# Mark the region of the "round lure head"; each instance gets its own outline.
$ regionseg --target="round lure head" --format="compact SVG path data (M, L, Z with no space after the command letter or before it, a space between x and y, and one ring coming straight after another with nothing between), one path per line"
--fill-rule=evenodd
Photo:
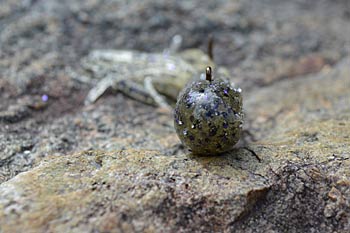
M219 154L231 150L239 140L243 124L242 98L240 89L236 89L231 86L229 82L219 79L213 79L212 75L211 68L207 66L206 73L206 79L195 81L189 85L180 93L175 109L174 116L175 120L174 124L177 134L184 145L195 154L210 155Z

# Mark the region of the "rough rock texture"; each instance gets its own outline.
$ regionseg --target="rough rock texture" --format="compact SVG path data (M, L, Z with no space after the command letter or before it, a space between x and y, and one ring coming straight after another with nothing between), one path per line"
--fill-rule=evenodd
M327 73L282 83L257 91L255 95L247 99L247 112L251 107L256 110L250 114L256 117L265 115L258 112L270 109L266 115L285 109L289 114L281 114L275 124L265 130L263 139L248 145L249 149L241 148L221 156L213 157L200 157L188 154L173 156L166 155L157 150L121 150L108 153L95 151L45 159L39 166L0 185L0 227L5 232L30 230L43 232L52 231L67 232L150 231L227 231L246 232L264 231L289 232L300 232L304 231L319 232L350 231L350 156L348 148L350 143L350 106L344 103L350 99L350 84L348 79L350 72L348 58ZM279 100L274 104L259 108L254 105L263 105L274 89L278 90L273 97ZM303 112L310 107L316 107L317 114ZM315 80L322 87L311 90ZM289 93L289 98L283 99L284 93ZM177 136L173 133L169 140L173 140ZM330 83L334 87L334 91L329 90ZM327 98L327 102L319 96ZM321 106L324 112L319 112Z
M178 156L165 156L156 151L144 151L126 150L111 153L87 152L75 155L61 157L45 162L30 172L20 174L9 182L2 184L0 215L2 230L6 232L31 230L35 231L86 232L107 232L116 228L126 231L175 231L186 228L190 230L222 230L229 227L230 223L245 213L254 204L255 200L265 194L268 186L266 178L253 173L266 169L266 164L258 166L249 152L237 151L242 157L229 155L221 157L201 158L184 155ZM247 167L242 170L241 166Z
M350 77L350 9L349 2L344 0L280 1L275 0L221 1L206 3L199 1L102 1L6 0L0 5L0 184L0 232L74 232L185 231L272 232L350 232L350 163ZM213 33L216 39L214 54L216 62L229 68L234 81L242 86L246 116L245 133L237 149L220 157L196 157L187 153L180 144L173 128L172 116L118 94L105 96L94 105L86 107L82 104L89 87L73 78L75 72L80 71L79 59L94 48L116 48L160 51L166 47L171 37L178 33L184 36L184 47L205 47L207 35Z

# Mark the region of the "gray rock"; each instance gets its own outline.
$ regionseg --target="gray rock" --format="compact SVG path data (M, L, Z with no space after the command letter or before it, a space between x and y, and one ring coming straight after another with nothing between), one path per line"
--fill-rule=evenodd
M33 231L83 232L106 231L211 231L263 232L349 232L349 144L350 118L349 5L347 1L264 1L218 1L213 3L198 1L180 1L168 2L153 0L140 2L120 1L40 1L5 1L0 8L0 110L2 118L0 122L0 226L0 232ZM196 47L204 50L210 33L216 37L214 56L215 62L231 69L232 81L243 88L243 99L246 118L245 133L236 149L220 157L196 157L189 155L181 145L172 126L173 120L171 115L119 95L108 95L89 108L82 103L90 87L73 79L73 73L80 73L79 59L93 49L133 49L147 51L163 51L173 34L182 34L185 48ZM48 102L42 106L39 98L48 95ZM22 102L18 99L35 100Z

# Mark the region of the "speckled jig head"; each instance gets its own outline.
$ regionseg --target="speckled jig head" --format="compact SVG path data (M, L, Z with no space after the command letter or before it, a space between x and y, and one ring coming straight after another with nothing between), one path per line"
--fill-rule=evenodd
M243 115L241 90L233 88L230 83L219 78L215 79L212 76L212 72L211 67L207 67L205 80L199 80L195 81L185 88L180 94L175 108L174 115L175 120L174 124L177 134L184 145L194 154L209 155L213 155L222 153L231 150L238 141L241 134L243 122Z

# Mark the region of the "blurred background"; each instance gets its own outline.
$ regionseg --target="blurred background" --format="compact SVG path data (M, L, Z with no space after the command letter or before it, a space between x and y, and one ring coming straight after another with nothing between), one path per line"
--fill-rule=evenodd
M0 0L0 232L119 232L155 232L159 231L180 232L208 231L219 232L350 232L350 158L349 150L350 140L350 0L222 0L210 1L188 0L173 1L145 0ZM193 157L181 144L174 130L172 114L134 100L119 93L108 93L91 105L84 105L84 100L94 83L84 82L82 59L95 49L119 49L158 53L167 48L174 35L181 35L183 39L180 51L190 48L200 49L206 53L209 34L215 37L214 54L215 62L228 70L230 79L242 89L245 116L244 133L237 147L221 156L211 157Z
M22 171L29 169L35 162L48 155L60 155L93 148L110 150L128 147L159 149L165 153L175 154L182 150L172 128L172 116L156 113L153 107L139 103L119 94L106 96L92 106L84 107L83 101L91 86L73 79L73 72L81 70L80 59L94 49L130 49L148 52L161 52L166 48L174 35L179 34L184 38L181 50L188 48L198 48L205 51L209 33L215 36L214 58L216 63L228 69L232 80L244 90L244 97L253 99L256 91L284 80L299 79L309 74L314 74L331 68L349 54L350 38L350 2L346 0L295 0L291 1L269 0L168 1L154 0L134 1L124 0L1 0L0 15L0 149L0 180L4 181ZM254 129L259 139L259 121ZM254 114L248 114L248 121L254 121ZM315 82L315 89L319 85Z

